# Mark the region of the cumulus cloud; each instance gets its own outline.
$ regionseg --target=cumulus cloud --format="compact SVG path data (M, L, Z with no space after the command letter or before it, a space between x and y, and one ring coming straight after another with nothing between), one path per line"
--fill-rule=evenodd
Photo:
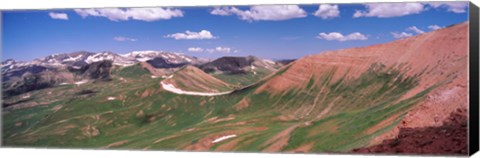
M327 19L337 17L339 17L340 13L339 8L338 10L338 5L321 4L318 9L313 15L314 15L323 19Z
M344 42L342 41L359 40L366 40L368 39L367 36L358 32L356 32L346 35L346 36L338 32L325 33L321 32L323 33L319 33L319 36L318 34L317 38L326 40L331 41L339 41Z
M366 10L358 10L354 13L353 17L355 18L364 17L373 17L386 18L403 16L412 14L416 14L420 13L425 10L424 5L421 3L374 3L370 4L365 4Z
M307 13L303 9L296 5L270 5L266 6L253 6L248 10L242 10L235 7L218 7L213 9L210 13L214 15L228 16L229 15L237 15L240 19L248 21L259 21L263 20L268 21L278 21L291 19L298 18L302 18L307 16Z
M128 41L134 42L138 40L137 39L126 37L120 36L116 36L118 37L114 37L113 40L121 42Z
M444 28L438 25L429 25L428 28L432 30L437 30L442 28Z
M233 49L228 47L224 47L218 46L218 47L210 49L206 49L206 52L211 53L231 53L229 52L233 51Z
M221 46L218 46L214 48L206 48L196 47L192 47L188 48L188 51L191 52L199 52L216 53L226 53L237 52L237 50L233 49L233 48Z
M67 14L65 13L60 13L50 12L49 15L52 19L67 20L69 19Z
M188 48L188 51L191 52L202 52L205 50L203 48L197 47L192 47Z
M413 36L413 34L412 33L400 32L402 33L392 32L390 33L392 34L394 38L404 38Z
M415 26L411 26L407 28L408 31L412 31L418 34L422 34L426 32L420 29Z
M231 10L230 12L230 7L215 7L210 13L213 15L227 16L232 14Z
M213 39L218 38L218 37L213 36L211 32L207 30L202 30L199 32L193 32L188 30L184 32L186 33L178 33L170 34L163 37L169 38L173 38L176 40L191 40L208 39Z
M176 17L183 17L183 13L180 9L164 8L131 8L127 9L113 8L103 8L101 9L75 9L74 11L79 15L85 18L89 16L99 17L103 17L107 18L112 21L124 21L133 19L134 20L146 21L148 22L160 20L167 20Z
M468 2L429 2L427 4L434 8L446 8L448 12L459 13L465 13L468 7Z

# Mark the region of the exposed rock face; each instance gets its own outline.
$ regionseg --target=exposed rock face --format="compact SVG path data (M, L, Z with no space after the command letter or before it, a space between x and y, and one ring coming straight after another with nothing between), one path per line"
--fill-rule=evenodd
M104 61L92 63L93 64L88 65L88 67L83 74L83 75L87 76L92 79L99 79L108 80L110 77L110 71L113 62L108 60L104 60Z
M433 127L401 128L397 137L397 138L385 140L380 144L364 148L354 149L353 152L360 153L377 153L400 154L434 154L443 155L447 154L456 155L464 155L468 154L467 124L468 124L466 109L459 109L450 115L441 126Z
M279 68L284 65L284 64L270 60L265 59L261 59L253 56L247 56L245 57L222 57L208 63L198 66L199 68L208 73L213 73L236 74L240 74L250 72L255 70L256 69L261 68L266 69L270 71L275 71Z
M158 57L157 57L151 60L147 60L146 62L153 66L155 68L177 68L187 64L189 63L171 63L166 60L166 59Z
M29 91L46 88L51 86L55 84L55 80L49 80L40 74L26 74L20 78L15 81L8 83L9 82L4 82L2 88L4 92L3 95L5 97L21 94Z
M12 78L16 78L20 77L26 73L34 74L38 74L39 73L47 70L48 68L43 66L33 65L29 66L28 66L22 69L20 69L4 73L3 75L2 73L2 78L3 82L9 81Z
M85 62L81 61L74 63L73 65L68 67L68 70L71 72L81 76L81 78L98 79L108 79L110 76L110 69L112 68L112 64L113 62L109 60L105 60L97 62L96 62L89 64Z

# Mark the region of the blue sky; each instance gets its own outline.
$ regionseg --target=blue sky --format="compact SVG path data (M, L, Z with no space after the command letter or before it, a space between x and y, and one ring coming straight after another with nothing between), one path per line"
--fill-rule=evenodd
M322 51L364 46L392 41L397 39L416 35L453 24L468 21L468 3L460 2L450 2L448 3L391 3L319 5L262 6L216 7L142 8L138 9L124 8L90 9L6 11L2 12L2 52L3 59L30 60L58 53L66 53L78 51L90 51L95 52L110 51L122 54L138 50L159 50L183 53L189 55L206 58L215 58L223 56L241 56L252 55L264 58L277 59L286 59L297 58L310 54L316 54Z

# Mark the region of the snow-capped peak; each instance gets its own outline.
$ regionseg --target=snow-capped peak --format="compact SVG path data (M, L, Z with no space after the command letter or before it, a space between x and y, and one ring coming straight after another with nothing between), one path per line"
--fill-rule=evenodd
M159 54L160 53L159 51L149 50L145 50L143 51L133 51L129 53L121 55L121 56L126 57L131 57L142 56L140 57L149 56L155 56Z

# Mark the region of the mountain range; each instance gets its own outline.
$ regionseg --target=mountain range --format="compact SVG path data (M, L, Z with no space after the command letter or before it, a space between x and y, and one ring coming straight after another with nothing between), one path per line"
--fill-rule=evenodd
M250 69L256 66L264 67L269 69L269 71L275 71L282 63L277 63L271 60L257 58L252 56L244 57L223 57L210 62L208 59L202 59L178 53L173 53L157 51L135 51L125 54L118 54L110 52L103 52L95 53L82 51L78 52L51 55L28 62L20 61L9 59L2 62L2 73L4 96L14 95L34 90L50 87L57 85L72 84L81 80L96 79L109 79L111 74L111 70L138 65L140 65L154 76L162 76L169 75L187 65L195 65L207 71L207 67L211 69L220 69L226 72L217 72L216 74L230 73L234 72L239 73L241 72L245 74L248 71L255 72Z
M7 146L101 148L157 150L232 151L292 152L339 152L433 154L467 154L466 127L468 84L468 21L445 28L382 44L324 52L309 55L293 61L289 60L276 61L249 56L245 57L224 57L213 60L206 60L179 54L151 51L133 52L123 55L107 52L96 53L82 52L54 55L28 62L9 60L2 62L3 110L3 144ZM455 144L455 148L446 148L444 144Z

